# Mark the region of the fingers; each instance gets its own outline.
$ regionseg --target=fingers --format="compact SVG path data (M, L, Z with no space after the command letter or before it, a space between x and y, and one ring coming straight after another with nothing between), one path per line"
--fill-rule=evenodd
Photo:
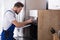
M26 21L29 23L32 23L32 19L30 19Z

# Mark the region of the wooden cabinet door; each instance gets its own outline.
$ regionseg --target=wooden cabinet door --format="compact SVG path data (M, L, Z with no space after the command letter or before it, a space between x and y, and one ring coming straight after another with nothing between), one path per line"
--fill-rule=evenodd
M59 29L60 31L60 11L58 10L39 10L38 13L38 40L53 40L53 37L50 31L50 28L53 27L57 33Z

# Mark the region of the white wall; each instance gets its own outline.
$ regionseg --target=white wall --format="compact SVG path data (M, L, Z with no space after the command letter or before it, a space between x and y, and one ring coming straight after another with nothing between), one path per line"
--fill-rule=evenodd
M48 0L48 9L60 10L60 0Z
M3 0L0 0L0 40L1 40L1 39L2 27L3 15L3 7L2 3L3 5Z

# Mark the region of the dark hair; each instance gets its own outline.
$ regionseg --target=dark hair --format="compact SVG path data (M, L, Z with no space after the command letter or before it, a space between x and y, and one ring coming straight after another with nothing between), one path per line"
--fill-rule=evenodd
M20 2L16 2L18 3L15 3L14 7L24 7L24 5Z

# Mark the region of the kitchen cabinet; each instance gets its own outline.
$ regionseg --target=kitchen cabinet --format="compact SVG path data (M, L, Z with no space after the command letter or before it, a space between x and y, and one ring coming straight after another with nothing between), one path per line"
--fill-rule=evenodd
M51 30L52 26L53 27L57 34L58 30L60 30L60 10L39 10L38 13L38 40L53 40L53 36L50 30Z

